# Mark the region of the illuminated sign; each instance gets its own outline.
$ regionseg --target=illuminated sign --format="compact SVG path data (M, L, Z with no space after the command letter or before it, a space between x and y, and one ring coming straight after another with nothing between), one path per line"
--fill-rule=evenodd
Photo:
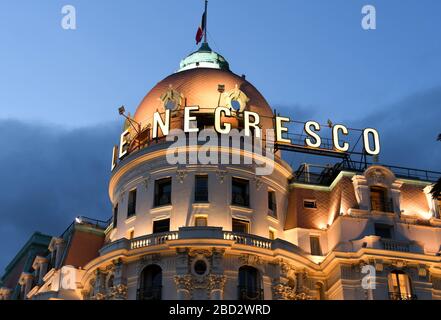
M261 139L264 135L260 126L261 118L259 114L254 112L248 111L239 112L229 107L217 107L214 111L214 129L218 134L225 135L229 135L232 130L232 125L227 120L230 118L237 118L239 113L243 122L243 132L245 137L253 137ZM305 123L303 129L306 135L304 141L304 145L294 144L289 137L289 130L287 126L291 121L290 117L275 116L274 119L275 145L287 145L303 147L311 149L331 151L322 147L322 139L320 135L321 127L319 123L315 121L309 121ZM152 138L155 139L169 135L172 112L169 108L162 113L158 112L154 113L152 122ZM350 143L343 141L343 137L348 136L350 130L344 125L340 124L330 125L332 132L332 148L333 152L342 153L348 153L351 147ZM367 128L361 131L365 155L375 156L380 154L380 140L378 131L372 128ZM198 133L200 130L197 125L199 106L189 106L183 108L183 127L185 133ZM121 159L129 153L128 149L130 133L128 129L121 134L119 147L117 146L113 149L112 170L116 167L118 159ZM203 115L199 114L206 117L206 112Z

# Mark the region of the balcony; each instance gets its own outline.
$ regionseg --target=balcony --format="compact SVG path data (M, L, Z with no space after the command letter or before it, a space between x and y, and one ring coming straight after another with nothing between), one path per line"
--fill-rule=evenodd
M224 231L218 227L182 227L177 231L173 231L162 233L146 235L131 240L124 238L114 241L101 248L100 253L101 256L113 252L121 250L135 250L162 245L176 241L182 242L187 240L190 241L201 239L208 240L214 240L217 244L221 241L226 241L226 244L233 242L235 244L248 246L261 249L272 250L280 249L299 254L304 254L303 250L291 243L280 239L272 240L251 234L237 233L229 231Z
M155 286L157 287L144 288L138 289L137 292L137 300L161 300L162 298L162 286Z
M179 232L168 232L164 233L152 234L150 235L141 237L131 240L130 248L133 249L137 249L151 246L165 244L167 240L168 241L173 240L177 240L179 236Z
M364 248L369 249L385 250L394 252L411 253L415 253L424 254L424 246L416 241L408 240L395 240L391 239L383 238L379 236L369 235L371 236L366 236L361 239L351 241L352 245L352 250L356 251L360 250ZM350 250L350 247L346 247L342 246L339 250Z
M264 300L264 294L263 289L252 289L245 286L238 286L238 300L242 300L255 301Z
M235 243L252 246L265 249L271 249L272 245L272 241L264 238L248 234L244 234L229 232L223 232L223 236L225 240L233 240L236 242Z
M389 292L389 299L392 300L396 301L403 300L417 300L417 296L412 294L399 293L395 292Z
M384 250L392 251L405 252L410 252L410 242L398 241L389 239L385 239L383 237L380 241L382 244Z

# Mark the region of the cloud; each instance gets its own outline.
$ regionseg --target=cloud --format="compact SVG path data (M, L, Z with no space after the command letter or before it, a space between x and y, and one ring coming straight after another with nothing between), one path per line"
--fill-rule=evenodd
M380 134L381 146L380 163L410 168L436 171L441 172L441 142L436 140L441 131L441 86L410 95L394 103L383 106L361 118L357 121L339 121L351 127L363 129L369 127L376 128ZM303 154L284 152L284 158L296 169L298 165L305 162L313 164L324 164L338 162L334 159L314 156ZM283 107L286 116L297 110L304 117L299 119L310 119L314 116L319 116L309 108L297 106L291 108ZM359 135L351 132L348 139L354 145ZM322 137L330 138L330 130L322 127ZM297 126L294 132L298 134L303 131L301 126ZM353 160L360 161L360 156L352 156ZM357 144L357 150L361 150L362 143ZM357 110L358 114L364 110ZM322 121L324 119L316 119Z
M0 211L1 218L0 231L0 273L35 230L52 235L59 235L79 215L106 220L111 216L111 208L107 192L107 185L110 174L111 149L120 129L117 123L112 123L72 130L67 130L55 126L30 124L12 120L0 120L0 148L1 152L0 161L1 174Z
M441 171L441 142L437 141L437 137L441 132L441 87L435 87L435 88L411 95L393 104L385 106L378 111L373 113L362 119L357 124L358 127L373 127L379 129L382 147L380 159L382 163L428 170Z

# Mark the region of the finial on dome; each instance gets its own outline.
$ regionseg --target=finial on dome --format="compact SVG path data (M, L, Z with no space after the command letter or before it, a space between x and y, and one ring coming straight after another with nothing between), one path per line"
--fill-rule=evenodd
M179 70L177 71L179 72L191 69L200 68L209 68L214 69L229 70L229 64L224 57L217 53L212 50L209 45L207 39L207 22L208 4L208 0L205 0L205 10L203 14L201 24L198 29L196 36L196 44L199 44L204 39L199 49L191 54L181 61Z

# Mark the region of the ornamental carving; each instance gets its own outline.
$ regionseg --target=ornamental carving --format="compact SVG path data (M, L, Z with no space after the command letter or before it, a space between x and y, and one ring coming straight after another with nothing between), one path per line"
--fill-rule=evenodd
M106 300L106 295L103 293L98 293L96 294L89 299L91 300Z
M241 264L245 265L256 266L260 266L264 264L264 263L260 257L256 255L255 255L250 254L240 255L239 259L241 263Z
M145 190L148 190L149 184L151 179L150 175L148 175L144 178L143 183Z
M210 292L213 290L219 290L223 291L226 281L226 277L223 275L210 275L209 278L209 284L207 287L207 288Z
M390 187L396 179L394 174L389 170L383 167L377 166L371 166L366 170L364 175L367 179L368 185L380 185L386 187Z
M255 177L254 180L256 187L257 190L260 190L263 184L263 180L259 177Z
M107 298L107 299L112 300L127 300L128 294L127 286L122 284L110 288Z
M391 265L391 266L395 268L402 269L407 267L407 261L403 260L392 260Z
M177 177L179 182L182 184L183 184L185 179L187 175L188 174L186 169L178 169L176 172Z
M191 275L183 275L181 276L175 276L174 279L175 283L177 287L177 290L185 290L191 293L193 288L192 278Z
M225 178L228 172L225 170L217 170L216 173L218 179L221 184L223 184L225 180Z
M245 109L249 100L249 99L245 93L239 89L240 88L236 85L234 89L223 93L222 96L225 102L225 106L236 112L243 112Z
M296 288L288 284L276 283L272 285L272 291L274 299L279 300L313 300L313 297L309 295L309 290L301 292L298 292Z
M161 260L161 255L159 254L149 254L151 255L146 255L141 258L138 263L138 273L141 273L144 268L150 265L155 264L159 265L159 264Z
M290 278L294 278L295 277L296 269L297 271L296 267L288 263L282 259L278 260L277 259L274 263L280 267L280 272L282 277Z
M160 98L162 102L164 110L176 111L180 110L183 105L184 105L185 99L183 95L179 92L173 89L171 85L170 84L169 88Z
M196 257L203 257L208 258L212 256L213 254L214 253L210 250L198 249L193 249L189 251L188 255L193 258Z

